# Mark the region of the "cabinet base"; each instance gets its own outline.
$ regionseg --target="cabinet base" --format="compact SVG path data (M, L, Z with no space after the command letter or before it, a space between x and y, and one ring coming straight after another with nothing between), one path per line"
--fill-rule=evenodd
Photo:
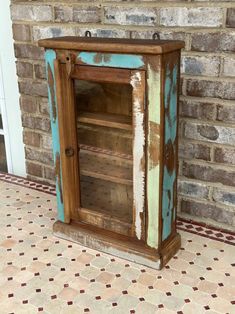
M181 239L179 234L176 234L166 245L161 251L161 255L157 250L149 248L143 242L132 239L125 236L114 234L111 232L102 230L96 227L75 222L68 224L56 221L53 226L53 231L54 235L60 238L71 241L90 248L96 250L128 260L149 267L160 270L178 250L181 244Z

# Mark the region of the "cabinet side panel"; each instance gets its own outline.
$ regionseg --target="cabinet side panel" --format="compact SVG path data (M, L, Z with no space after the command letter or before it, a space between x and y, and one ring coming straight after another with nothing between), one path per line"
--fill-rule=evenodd
M177 142L177 131L178 109L178 102L179 70L179 52L173 52L175 53L170 53L163 56L164 78L163 77L164 91L164 137L163 160L163 179L162 212L162 241L166 240L175 230L175 222L177 201L177 165L178 161Z
M53 155L55 168L56 182L57 201L58 219L64 223L64 214L63 193L62 179L61 170L60 146L59 137L58 114L58 109L56 95L55 71L54 66L54 61L56 58L56 54L54 50L48 49L45 53L46 68L48 87L48 96L50 116L52 133L53 143Z
M147 141L147 212L147 242L148 246L158 249L159 233L159 222L160 188L160 130L161 98L161 56L155 56L148 59L147 72L147 92L148 98Z

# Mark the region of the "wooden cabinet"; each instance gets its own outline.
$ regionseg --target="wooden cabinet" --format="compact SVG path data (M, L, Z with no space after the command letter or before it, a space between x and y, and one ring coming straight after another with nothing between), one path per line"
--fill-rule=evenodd
M179 41L137 40L65 37L40 40L39 45L45 47L45 56L47 72L49 101L56 177L58 220L54 225L54 233L60 237L74 241L93 248L159 269L176 253L180 246L180 237L176 231L177 181L177 133L180 53L183 43Z

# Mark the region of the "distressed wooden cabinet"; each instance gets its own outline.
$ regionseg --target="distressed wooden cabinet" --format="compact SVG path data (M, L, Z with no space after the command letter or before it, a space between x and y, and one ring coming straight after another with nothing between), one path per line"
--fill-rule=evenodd
M65 37L40 40L38 44L46 49L45 53L55 168L58 210L58 220L54 225L54 233L60 237L72 240L87 246L152 267L160 269L176 252L180 246L180 235L176 232L177 182L177 132L180 53L183 43L179 41L137 40Z

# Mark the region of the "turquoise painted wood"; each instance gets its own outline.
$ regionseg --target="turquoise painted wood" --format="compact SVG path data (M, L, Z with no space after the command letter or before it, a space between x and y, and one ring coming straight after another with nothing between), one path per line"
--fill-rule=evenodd
M169 156L169 163L167 159L164 165L163 174L163 185L162 208L162 218L163 222L162 235L162 240L164 240L171 234L172 228L172 222L175 218L175 214L176 210L174 203L174 198L176 179L176 146L177 124L177 100L178 68L178 64L174 64L176 65L171 70L167 64L166 71L166 75L164 91L164 104L165 110L164 145L165 143L164 154Z
M143 57L138 55L120 54L99 53L91 52L79 52L77 56L78 59L83 63L87 65L110 67L137 69L143 67L144 65Z
M54 61L56 58L56 54L54 50L50 49L45 51L46 71L48 83L48 95L50 115L52 134L53 150L53 154L54 162L56 170L56 191L57 199L58 219L64 223L64 213L63 196L62 177L61 173L60 158L60 147L59 134L58 117L57 113L58 111L56 95L55 73L54 66Z

